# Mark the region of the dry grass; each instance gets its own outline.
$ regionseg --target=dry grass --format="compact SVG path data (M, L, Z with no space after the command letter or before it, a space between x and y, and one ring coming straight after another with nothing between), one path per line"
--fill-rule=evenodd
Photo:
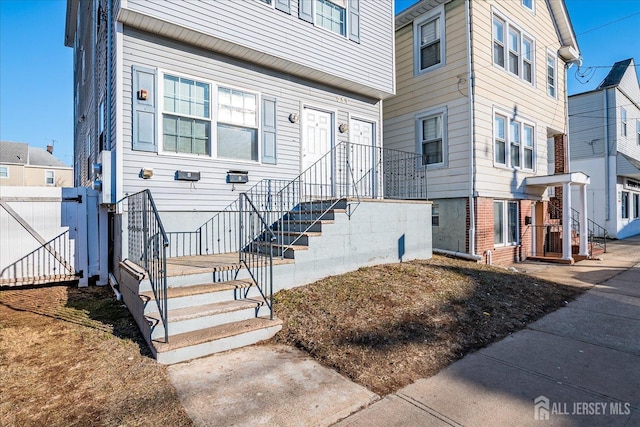
M42 288L0 291L0 426L135 426L150 425L185 426L191 424L166 376L164 368L152 359L134 321L125 307L114 299L110 289L93 287L81 289L71 286L54 286Z
M418 379L431 376L457 359L523 328L529 323L562 306L585 290L561 285L506 270L438 256L429 261L419 261L365 268L349 274L327 278L307 286L277 293L275 297L276 316L284 320L283 330L274 338L279 342L293 345L304 350L324 364L381 395L386 395Z

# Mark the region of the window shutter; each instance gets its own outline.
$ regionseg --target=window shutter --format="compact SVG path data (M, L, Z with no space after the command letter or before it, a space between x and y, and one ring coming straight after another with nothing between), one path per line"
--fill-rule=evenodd
M349 20L349 39L356 42L360 43L360 35L359 37L360 29L360 21L359 0L349 0L349 6L348 10Z
M312 4L312 0L299 0L299 18L308 22L313 22Z
M275 8L286 13L290 13L290 0L275 0Z
M268 164L277 164L276 147L276 119L277 115L276 111L276 99L271 97L262 97L262 162Z
M157 152L156 121L157 108L156 89L156 70L154 69L140 67L134 65L132 68L132 113L133 117L132 130L132 149L135 150ZM139 91L146 91L146 99L140 99Z

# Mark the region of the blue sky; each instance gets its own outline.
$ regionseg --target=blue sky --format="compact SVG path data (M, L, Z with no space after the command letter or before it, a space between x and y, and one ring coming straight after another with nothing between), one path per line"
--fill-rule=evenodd
M72 49L63 45L66 0L0 0L0 139L23 142L43 148L54 140L54 154L66 163L71 164L73 160L73 114ZM578 79L575 74L576 66L569 71L569 94L578 93L595 88L602 81L612 63L631 57L640 65L640 2L636 0L565 0L575 30L584 60L582 70L588 78ZM413 4L417 0L396 0L396 13Z

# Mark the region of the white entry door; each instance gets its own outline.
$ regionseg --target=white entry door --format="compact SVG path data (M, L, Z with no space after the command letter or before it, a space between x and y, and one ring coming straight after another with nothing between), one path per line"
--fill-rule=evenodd
M302 168L303 174L302 181L303 189L302 187L303 194L321 197L332 195L332 156L328 154L332 148L333 132L333 117L332 113L317 110L310 108L304 108L303 125L302 156Z
M351 143L349 156L350 174L349 178L352 179L351 190L361 197L372 198L376 197L377 179L378 175L376 165L379 160L379 153L375 149L374 123L355 119L350 119L349 134Z

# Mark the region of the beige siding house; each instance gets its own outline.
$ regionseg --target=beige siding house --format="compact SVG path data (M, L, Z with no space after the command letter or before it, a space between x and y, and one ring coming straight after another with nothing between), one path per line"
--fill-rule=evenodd
M0 141L0 186L32 186L65 187L73 186L73 168L53 156L53 146L48 146L47 150L36 147L31 147L25 143Z
M588 180L586 176L569 176L563 160L567 130L565 69L579 60L578 45L563 1L517 0L504 1L442 0L423 0L396 16L396 56L397 94L384 103L384 147L420 152L423 156L422 166L427 172L429 199L434 201L433 236L434 248L466 254L471 258L503 263L517 261L536 254L545 240L534 228L543 224L547 209L543 201L548 200L547 186L584 187ZM560 152L556 177L547 177L548 141ZM563 258L571 258L571 246L564 248ZM561 187L554 194L561 199Z

